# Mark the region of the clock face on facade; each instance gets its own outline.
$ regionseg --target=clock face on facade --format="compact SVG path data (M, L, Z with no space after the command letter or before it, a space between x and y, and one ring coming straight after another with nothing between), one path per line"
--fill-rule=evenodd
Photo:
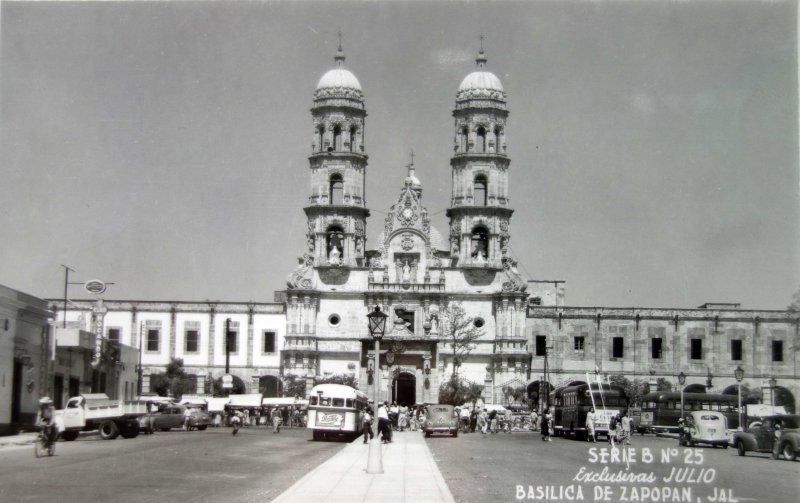
M413 215L413 211L412 209L407 207L402 212L402 216L407 219L411 219Z

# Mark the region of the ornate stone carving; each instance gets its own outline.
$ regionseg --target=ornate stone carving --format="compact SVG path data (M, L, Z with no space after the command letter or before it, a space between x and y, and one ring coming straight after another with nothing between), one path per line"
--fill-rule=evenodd
M515 261L509 257L503 257L502 261L503 269L502 273L504 277L504 281L502 283L502 290L506 292L522 292L526 290L527 284L522 275L518 272Z
M309 289L313 287L313 269L314 257L309 252L297 258L300 264L287 278L287 285L288 289Z
M413 238L411 233L403 233L402 235L401 246L404 251L409 251L414 248L414 243Z

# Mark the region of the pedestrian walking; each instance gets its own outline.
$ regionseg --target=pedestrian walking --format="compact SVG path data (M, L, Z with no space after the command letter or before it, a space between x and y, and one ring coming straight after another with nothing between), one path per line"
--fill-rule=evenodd
M552 441L551 436L552 423L552 419L549 413L545 413L542 417L541 424L541 431L542 441Z
M283 421L283 419L282 414L278 412L280 411L275 411L272 415L273 434L276 434L280 433L280 428Z
M183 414L183 431L190 431L191 427L190 426L192 415L190 407L186 407Z
M363 434L364 438L363 443L365 444L375 436L372 429L372 409L368 407L367 408L364 413L363 418Z
M594 408L591 408L587 414L586 422L587 434L587 441L592 442L596 442L595 433L595 413Z
M626 445L631 445L631 440L633 424L633 419L625 413L622 417L621 423L622 429L622 436Z
M389 417L388 406L388 402L384 402L383 404L379 404L377 413L378 421L378 432L380 432L382 443L391 443L392 429Z

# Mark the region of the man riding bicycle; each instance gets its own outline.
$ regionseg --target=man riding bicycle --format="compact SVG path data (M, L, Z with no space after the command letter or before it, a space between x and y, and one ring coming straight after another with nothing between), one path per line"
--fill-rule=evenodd
M55 411L53 402L49 397L45 396L39 400L39 408L37 416L37 425L41 430L49 445L55 442L58 433L55 422Z

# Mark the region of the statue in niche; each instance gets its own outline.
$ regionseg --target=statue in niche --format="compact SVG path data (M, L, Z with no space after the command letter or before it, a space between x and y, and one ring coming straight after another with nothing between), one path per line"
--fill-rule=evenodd
M479 249L476 256L476 262L480 264L487 262L483 254L483 250L481 249Z
M330 252L329 256L329 260L330 264L335 265L339 265L340 263L340 258L341 254L337 246L333 246Z
M435 313L431 315L430 322L430 334L433 335L438 335L438 317Z
M402 273L402 281L405 282L410 282L411 278L411 274L410 267L407 260L406 260L403 266Z

